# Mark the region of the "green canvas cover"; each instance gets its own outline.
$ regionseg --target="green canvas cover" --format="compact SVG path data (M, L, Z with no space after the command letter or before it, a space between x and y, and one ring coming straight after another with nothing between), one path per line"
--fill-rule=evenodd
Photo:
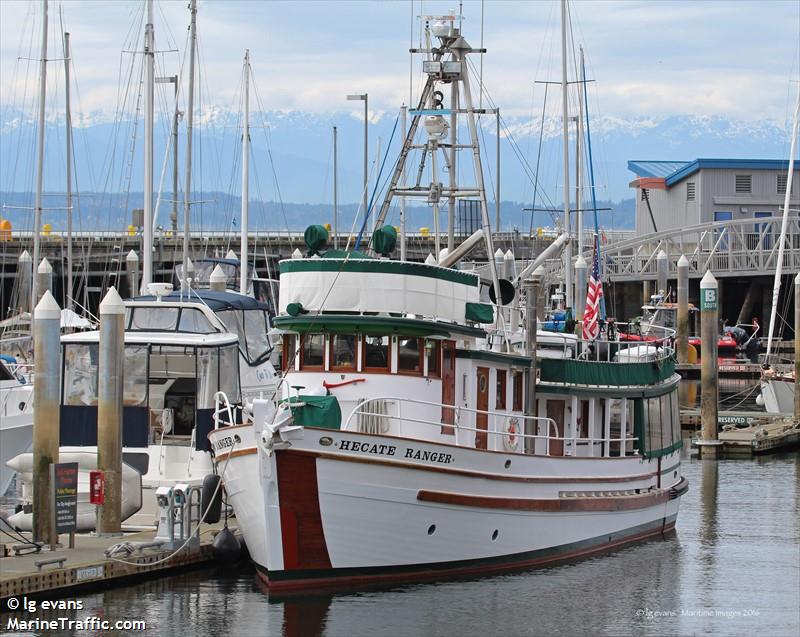
M397 230L392 226L385 225L373 232L372 241L373 249L379 254L386 257L390 256L396 247L397 237Z
M325 227L321 225L311 225L304 231L304 238L308 251L308 256L311 256L320 252L327 242L328 238L328 233Z
M467 302L466 304L465 319L480 323L492 323L494 319L494 313L493 306L488 304L482 303Z
M290 405L300 402L305 404L298 407L291 406L293 416L296 424L303 426L325 428L338 430L341 426L341 410L337 398L333 396L302 396L289 398Z
M352 250L350 251L331 249L319 255L324 259L344 259L349 257L351 259L371 259L373 258L363 252Z

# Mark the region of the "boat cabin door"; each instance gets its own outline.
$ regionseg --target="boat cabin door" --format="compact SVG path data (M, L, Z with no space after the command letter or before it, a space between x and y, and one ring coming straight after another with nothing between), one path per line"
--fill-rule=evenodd
M476 415L476 430L475 447L479 449L487 449L488 412L489 396L489 368L481 367L477 367L477 397L476 408L478 412Z

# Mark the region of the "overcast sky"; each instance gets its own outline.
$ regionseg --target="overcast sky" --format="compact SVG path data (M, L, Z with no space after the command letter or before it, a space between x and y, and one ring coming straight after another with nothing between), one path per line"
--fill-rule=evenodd
M602 116L653 117L676 115L719 115L734 119L786 121L796 87L800 41L800 2L793 0L719 1L586 1L570 2L575 43L586 47L589 76L597 81L592 87ZM198 23L205 105L229 106L238 86L244 48L249 48L265 109L325 112L357 110L357 105L343 100L346 93L367 91L375 111L392 111L409 96L409 43L412 38L412 15L444 13L458 2L392 2L199 0ZM504 2L489 0L484 3L485 83L506 114L531 115L533 81L560 79L559 4L554 0ZM122 48L141 47L142 36L138 26L144 2L132 0L70 0L50 3L51 42L58 37L59 10L72 37L73 55L84 111L113 112L116 104ZM0 101L7 105L11 95L19 96L26 76L29 90L35 87L35 64L32 73L17 56L38 56L40 1L2 0L0 7ZM187 0L156 1L155 37L159 49L180 48L180 53L163 53L161 73L177 74L185 44L188 21ZM476 48L481 38L481 1L464 1L464 36ZM62 72L61 64L49 66L54 83ZM418 40L419 21L414 19L413 40ZM415 65L414 88L420 75ZM48 57L60 57L60 47Z

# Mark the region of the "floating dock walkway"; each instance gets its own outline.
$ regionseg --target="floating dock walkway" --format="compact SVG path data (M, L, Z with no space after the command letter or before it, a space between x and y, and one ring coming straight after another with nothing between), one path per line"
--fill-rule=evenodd
M21 596L33 597L62 598L87 590L127 584L145 577L151 579L184 569L205 565L212 561L212 544L215 536L223 527L223 523L200 525L199 546L191 549L187 547L170 557L173 551L164 548L162 543L155 542L156 529L109 537L81 534L75 536L75 548L43 549L39 552L17 555L10 544L3 545L10 556L0 557L0 611L14 611L12 599ZM109 558L104 551L120 543L128 543L134 550L129 556L122 552Z

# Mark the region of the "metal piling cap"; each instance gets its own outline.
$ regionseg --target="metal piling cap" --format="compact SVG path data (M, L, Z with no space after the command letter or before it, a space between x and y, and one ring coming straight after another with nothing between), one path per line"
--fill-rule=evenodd
M512 262L515 258L514 253L512 252L510 248L505 252L504 259Z
M679 259L677 263L677 267L689 267L689 261L686 256L682 254Z
M663 259L667 259L668 257L665 251L662 248L657 255L657 259L659 260Z
M131 251L126 255L126 261L131 262L137 262L139 261L139 257L137 253L133 250L129 250Z
M436 259L435 259L431 253L429 253L425 260L425 264L432 265L436 265L437 263Z
M48 290L43 294L41 299L34 309L34 318L36 321L41 320L60 320L61 316L61 309L53 296L49 290Z
M239 259L235 252L231 249L230 249L226 255L225 259L235 260L239 261Z
M496 260L501 260L505 258L505 255L502 249L498 248L495 252L494 256Z
M718 286L717 279L709 269L705 274L701 280L700 284L700 288L717 288Z
M99 313L101 317L104 315L119 315L125 313L125 304L113 285L111 286L99 306Z
M52 274L53 270L52 266L46 258L42 258L42 259L36 271L40 274Z
M586 260L582 255L578 255L576 259L574 267L577 268L587 268L587 264Z
M24 250L20 255L18 260L20 261L18 262L31 262L32 258L28 251Z

